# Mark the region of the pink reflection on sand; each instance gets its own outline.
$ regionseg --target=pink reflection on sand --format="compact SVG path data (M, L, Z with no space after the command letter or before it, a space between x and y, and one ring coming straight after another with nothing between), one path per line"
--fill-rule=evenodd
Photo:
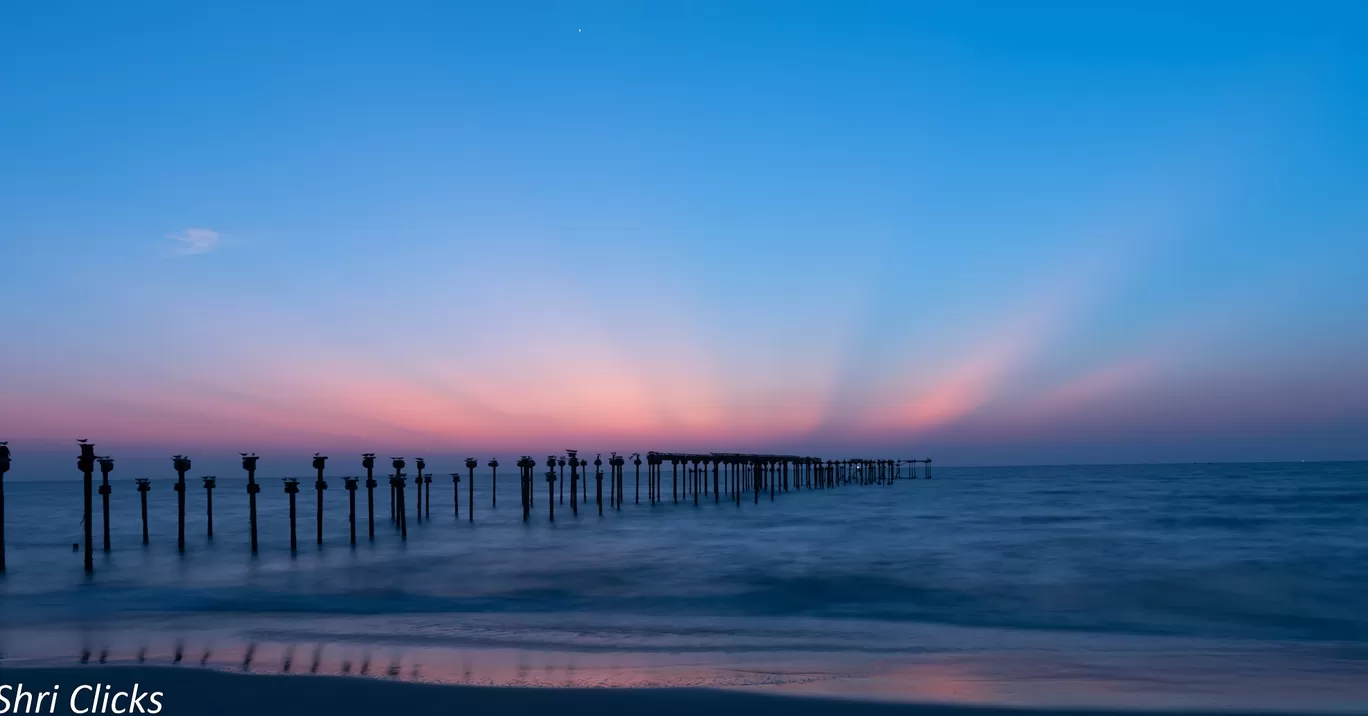
M1019 704L1007 697L998 685L964 664L934 662L913 664L887 664L877 673L866 676L854 676L849 678L816 680L761 687L760 689L796 695L832 696L891 701L969 704Z
M701 687L886 701L1038 707L1161 708L1361 712L1368 703L1368 684L1355 664L1316 661L1317 669L1298 668L1297 655L1247 644L1154 650L1139 643L1091 649L1002 647L995 650L960 650L876 655L847 652L606 651L420 646L397 642L245 641L236 630L195 628L181 635L137 629L83 630L6 629L3 667L70 665L82 659L94 664L200 667L261 674L342 675L444 684L496 687L657 688Z

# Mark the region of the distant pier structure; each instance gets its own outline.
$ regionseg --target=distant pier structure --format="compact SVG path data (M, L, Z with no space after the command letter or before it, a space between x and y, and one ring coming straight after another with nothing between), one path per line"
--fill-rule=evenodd
M595 518L605 518L603 487L607 476L607 507L621 513L627 503L625 466L630 456L634 474L632 505L641 505L641 464L646 463L646 510L664 506L663 467L671 465L671 506L682 502L698 509L709 502L718 507L724 499L738 509L747 503L776 502L786 493L827 491L846 486L889 486L904 480L922 479L932 478L932 458L828 458L790 454L699 452L610 453L606 462L598 452L593 462L579 457L580 450L569 450L546 457L547 522L552 522L569 482L571 517L581 518L579 507L588 505L589 466L593 464ZM93 443L80 439L77 465L83 475L81 494L83 519L81 539L73 543L74 551L82 554L86 574L94 573L94 494L101 495L103 552L112 550L110 504L114 458L96 455ZM354 549L357 542L356 492L363 485L366 489L367 538L374 542L375 453L361 453L367 478L343 477L349 529L344 541ZM408 540L405 457L392 457L390 483L392 521L401 541ZM192 467L188 455L173 455L177 552L186 554L186 474ZM453 522L475 526L475 469L480 461L471 456L460 463L466 470L467 507L463 520L460 507L461 472L451 472ZM256 479L258 454L238 453L247 476L247 495L251 555L259 552L257 498L265 498ZM431 523L432 480L424 458L414 458L416 498L415 522ZM538 461L525 455L518 461L523 523L532 522ZM327 457L317 453L312 458L316 507L314 536L320 548L324 548L323 517L327 484L323 477ZM0 574L6 570L4 478L13 466L10 444L0 440ZM288 504L289 552L298 553L296 500L301 486L299 477L284 477L284 492ZM149 543L147 492L152 488L147 476L134 478L141 514L141 545ZM207 540L213 540L213 495L217 479L206 475L203 479ZM491 458L491 518L494 514L498 460ZM93 477L98 464L101 481L96 487Z

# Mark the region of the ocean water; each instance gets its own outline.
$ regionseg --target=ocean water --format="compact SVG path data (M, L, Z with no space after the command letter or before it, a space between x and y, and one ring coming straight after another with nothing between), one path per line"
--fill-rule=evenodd
M500 471L498 509L491 509L488 471L477 472L475 522L466 521L467 485L461 482L461 519L454 519L450 479L434 477L430 520L410 518L406 544L389 522L387 487L378 488L376 541L365 537L364 490L358 492L359 545L347 545L347 495L335 477L325 495L325 542L315 546L312 477L302 476L298 506L299 552L289 553L287 499L277 478L260 478L260 555L248 553L245 479L218 479L213 540L205 537L204 492L195 480L188 493L186 554L176 554L173 478L155 480L149 501L151 545L142 546L138 499L130 478L113 479L111 553L97 552L93 578L81 571L80 475L6 483L9 573L0 580L0 665L136 660L218 668L335 673L496 685L699 685L873 698L977 703L1368 711L1368 463L1298 463L936 469L935 479L788 493L715 505L711 496L671 503L668 465L663 505L635 504L631 465L621 510L586 505L572 517L568 495L549 524L545 483L540 483L530 523L521 521L515 469ZM99 499L96 495L96 549L100 547Z

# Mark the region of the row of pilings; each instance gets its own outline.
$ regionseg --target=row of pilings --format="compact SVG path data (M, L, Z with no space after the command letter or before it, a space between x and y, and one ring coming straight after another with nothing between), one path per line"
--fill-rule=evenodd
M647 452L621 456L613 451L605 462L600 452L592 462L570 449L563 455L549 455L544 462L548 521L556 521L556 506L565 504L567 482L572 516L590 506L590 485L593 481L593 507L601 517L605 508L605 478L608 510L620 511L628 494L625 468L629 459L633 467L632 504L642 504L642 464L646 466L646 503L653 506L666 503L664 468L669 464L669 504L692 501L695 506L710 499L714 504L773 501L781 494L806 490L828 490L848 485L890 485L901 479L917 479L916 465L923 464L924 478L931 478L931 459L827 459L790 455ZM84 553L84 571L94 573L94 495L101 497L103 552L111 551L109 504L114 458L96 455L95 445L80 439L77 466L83 476L83 542L72 546ZM366 539L376 539L376 453L362 453L361 465L366 475L341 477L348 503L350 545L358 544L357 492L364 488ZM408 535L408 460L404 457L390 457L391 474L387 475L390 526L406 542ZM193 468L190 456L176 455L171 458L176 479L171 488L177 493L177 550L184 554L186 546L187 473ZM246 472L251 553L259 552L257 505L262 486L256 479L259 455L240 452L242 469ZM414 520L431 520L433 476L423 458L413 458ZM541 462L527 455L518 460L522 520L531 521L540 490L535 476ZM449 473L453 486L451 506L456 520L462 519L461 480L467 478L466 521L475 522L475 457L464 460L466 471ZM330 487L324 475L328 457L315 453L311 465L315 472L315 542L324 545L324 492ZM281 478L289 507L289 540L291 553L298 551L297 498L301 489L300 478ZM0 573L5 571L4 476L11 467L10 448L0 441ZM149 544L147 495L152 489L150 477L134 479L140 497L143 546ZM205 496L207 538L213 539L213 495L218 483L216 476L201 476ZM490 459L490 508L497 507L498 459ZM101 472L98 487L93 473Z

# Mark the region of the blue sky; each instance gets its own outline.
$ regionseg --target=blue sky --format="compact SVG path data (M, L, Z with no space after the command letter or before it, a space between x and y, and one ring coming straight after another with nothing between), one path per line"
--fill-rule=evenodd
M0 357L0 432L18 444L91 436L116 445L332 448L369 440L398 448L539 450L571 440L608 449L911 450L961 462L1363 458L1368 430L1368 291L1361 283L1368 257L1368 10L1358 3L291 3L12 3L0 10L0 314L10 339Z

